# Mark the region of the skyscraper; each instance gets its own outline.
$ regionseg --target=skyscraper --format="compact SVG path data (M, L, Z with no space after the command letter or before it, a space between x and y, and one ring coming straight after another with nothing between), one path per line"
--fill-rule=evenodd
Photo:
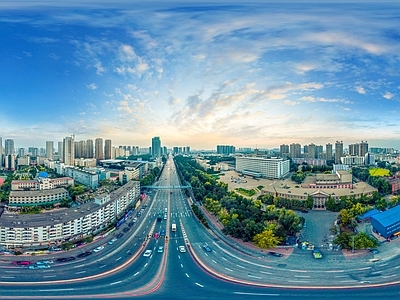
M73 166L74 164L75 155L74 150L74 137L72 136L70 137L65 137L63 141L63 162L67 165Z
M93 140L89 139L86 142L86 156L84 157L89 158L93 158L94 151L94 147Z
M75 158L85 158L86 154L86 142L84 141L77 141L79 142L74 142L75 152Z
M159 137L153 137L152 140L151 152L152 156L156 158L161 157L161 141Z
M4 154L5 156L8 155L14 154L15 149L14 146L14 140L12 139L6 139L5 141L5 145Z
M62 141L60 142L58 142L58 152L59 160L62 162L64 162L64 148L63 144L64 145Z
M301 145L297 143L298 144L293 143L291 145L290 143L290 148L289 153L290 151L290 157L293 158L300 158L301 156Z
M111 159L112 155L111 154L111 150L112 146L111 145L111 141L110 139L106 139L105 141L104 148L104 158L107 159Z
M341 162L340 158L343 156L343 141L336 141L335 146L335 164L340 164Z
M333 154L332 148L332 144L328 143L327 145L326 143L326 160L332 160L332 152Z
M289 154L289 145L283 144L282 144L280 146L280 155L282 158L286 158Z
M308 158L315 159L316 155L316 145L312 143L308 145Z
M102 138L96 138L95 141L95 157L97 161L102 160L104 159L104 155L103 140Z
M46 158L51 159L53 159L53 155L54 143L53 141L46 141Z
M368 152L368 142L366 141L360 141L362 142L358 144L358 155L361 156L365 156Z

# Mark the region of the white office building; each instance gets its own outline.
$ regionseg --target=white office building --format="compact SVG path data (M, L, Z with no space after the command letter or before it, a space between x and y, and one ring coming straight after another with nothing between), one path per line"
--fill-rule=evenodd
M273 158L251 157L236 157L236 171L245 175L267 178L276 179L282 178L288 174L290 170L290 161L279 158Z

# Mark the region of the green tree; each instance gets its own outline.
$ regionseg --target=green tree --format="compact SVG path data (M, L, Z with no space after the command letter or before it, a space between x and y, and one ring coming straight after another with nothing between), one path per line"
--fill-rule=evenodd
M282 239L276 236L272 229L266 229L260 233L255 235L253 239L254 243L259 247L263 249L273 248L277 246Z

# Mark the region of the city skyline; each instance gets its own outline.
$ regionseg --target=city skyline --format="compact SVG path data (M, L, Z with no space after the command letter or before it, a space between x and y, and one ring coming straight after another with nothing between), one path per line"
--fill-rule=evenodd
M178 2L155 5L85 1L79 2L61 1L57 3L15 1L1 4L0 18L2 42L0 68L8 71L0 73L0 135L4 140L13 139L18 147L45 147L46 141L58 142L67 136L75 135L77 141L97 138L110 139L114 146L127 145L150 146L152 137L160 136L166 146L188 145L193 149L215 149L216 145L232 145L236 147L277 148L282 144L298 143L302 145L334 143L339 139L346 145L366 140L371 147L390 147L400 149L399 113L400 109L400 34L399 5L393 2L364 4L361 9L357 3L277 3L271 2L250 4L221 1L219 5Z

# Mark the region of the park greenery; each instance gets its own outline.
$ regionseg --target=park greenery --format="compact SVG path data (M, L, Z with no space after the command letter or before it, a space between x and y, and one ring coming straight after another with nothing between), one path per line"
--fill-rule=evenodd
M257 192L253 189L250 190L242 188L236 188L235 190L236 192L245 196L250 197L254 196L256 193Z
M300 230L303 219L294 212L283 207L279 208L274 205L265 205L262 200L258 199L254 200L240 195L233 191L229 192L228 187L226 183L220 182L202 170L202 168L193 158L180 156L176 156L175 160L181 181L190 183L195 199L201 204L224 225L223 233L247 242L251 241L261 248L271 248L284 241L288 235L294 234ZM195 214L199 209L198 206L194 205Z
M153 184L156 179L159 175L160 173L160 169L157 167L155 167L144 177L140 180L140 185L143 186L149 186Z

